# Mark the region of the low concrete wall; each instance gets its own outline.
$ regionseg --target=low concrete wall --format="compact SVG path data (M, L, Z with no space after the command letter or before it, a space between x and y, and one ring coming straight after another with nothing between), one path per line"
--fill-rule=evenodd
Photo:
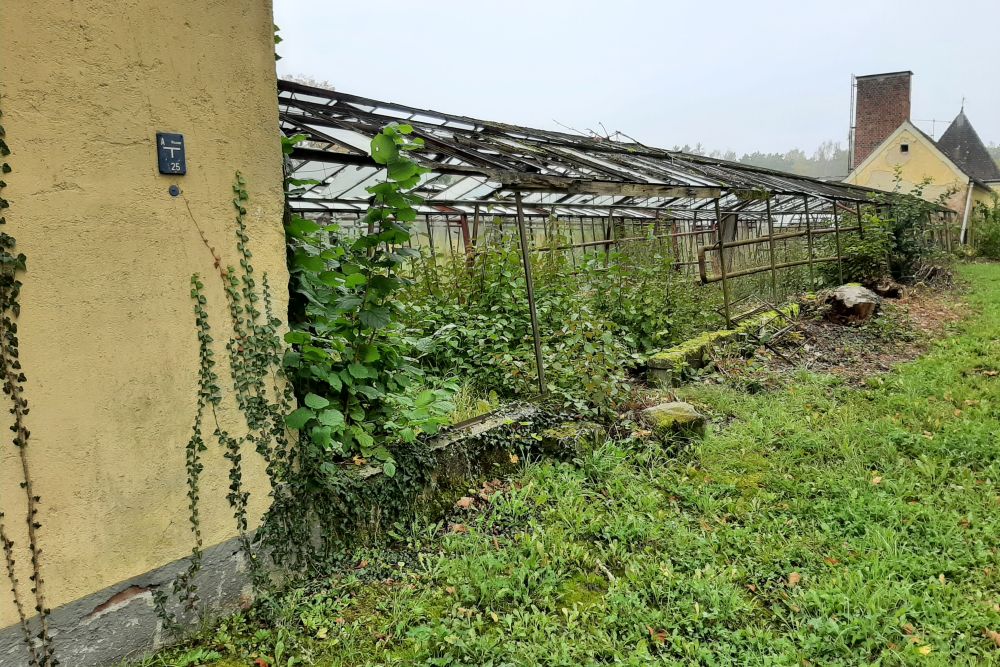
M151 651L175 639L153 608L153 590L167 590L175 579L188 568L187 559L181 559L145 574L118 583L52 610L49 620L57 658L65 667L95 667L112 663L125 657ZM198 578L201 606L206 618L218 617L233 610L250 596L249 579L239 542L235 539L206 550ZM0 667L23 667L30 663L20 627L13 626L0 631ZM167 608L180 619L185 619L185 614L176 601Z

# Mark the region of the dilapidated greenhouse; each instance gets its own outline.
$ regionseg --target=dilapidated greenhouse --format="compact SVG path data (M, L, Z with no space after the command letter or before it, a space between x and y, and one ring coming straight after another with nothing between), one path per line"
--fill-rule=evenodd
M542 253L565 253L574 268L587 257L602 256L605 266L627 247L653 247L670 258L672 272L720 292L719 318L728 326L779 304L795 293L813 289L822 282L821 275L843 282L844 246L864 233L861 222L866 212L887 214L893 194L604 137L528 128L390 103L288 81L279 81L280 121L285 135L301 134L309 138L292 151L288 168L294 177L314 181L290 197L290 206L300 214L347 229L359 224L371 202L366 188L378 182L383 170L369 155L369 143L390 122L409 124L424 146L410 155L429 170L414 191L423 199L410 241L434 257L468 263L489 250L491 235L503 230L518 239L524 269L528 305L532 314L536 352L540 347L529 258ZM950 240L946 210L928 213L920 233L943 246Z

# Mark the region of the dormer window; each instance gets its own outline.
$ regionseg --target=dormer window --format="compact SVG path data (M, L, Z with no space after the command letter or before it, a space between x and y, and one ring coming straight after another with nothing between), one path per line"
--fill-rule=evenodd
M905 143L900 145L900 151L903 153L908 153L909 151L909 145Z

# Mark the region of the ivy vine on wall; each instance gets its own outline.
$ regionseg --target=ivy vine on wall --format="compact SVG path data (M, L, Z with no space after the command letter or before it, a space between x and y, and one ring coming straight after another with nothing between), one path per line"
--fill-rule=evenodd
M201 238L212 254L226 300L231 334L225 345L234 399L247 430L236 436L224 427L219 412L223 397L204 282L197 273L190 278L190 288L198 346L198 377L194 421L185 452L189 521L194 543L187 567L172 583L169 590L155 590L153 596L157 613L174 629L181 627L181 618L168 607L172 596L177 598L185 621L197 620L200 610L197 578L203 562L203 541L200 512L202 455L213 441L221 448L229 464L229 485L227 495L242 549L255 583L261 583L264 574L258 564L258 545L249 532L248 506L250 494L243 481L244 446L252 446L265 462L273 493L280 494L289 470L289 438L284 423L293 399L291 390L284 381L281 366L280 320L272 313L272 297L266 272L258 287L246 225L249 196L244 177L237 172L233 186L233 205L235 212L235 244L240 267L224 266L221 257L203 234Z
M25 377L20 359L18 330L16 321L20 313L19 297L22 284L18 277L26 268L26 256L17 251L14 237L0 230L0 374L3 392L7 399L12 420L10 428L20 464L21 486L25 494L28 547L31 568L30 589L36 615L30 618L17 574L14 553L14 543L7 528L5 515L0 511L0 541L4 555L5 566L31 666L49 667L56 664L48 624L49 610L46 605L40 559L41 551L38 540L38 532L41 527L38 514L40 498L34 490L27 453L30 435L25 419L30 410L24 394ZM0 124L0 225L6 225L5 213L10 203L2 196L7 176L12 170L6 159L10 154L4 128Z

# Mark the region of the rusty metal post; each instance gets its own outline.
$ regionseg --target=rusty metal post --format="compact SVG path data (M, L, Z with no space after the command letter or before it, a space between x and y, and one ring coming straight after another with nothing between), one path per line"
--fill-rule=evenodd
M532 331L538 381L540 393L543 397L546 393L546 387L540 335L534 293L534 288L531 269L529 245L525 225L521 192L516 190L514 193L517 213L517 224L523 265L526 282L526 288Z
M725 246L722 233L721 216L719 198L714 199L714 206L716 217L716 227L718 242L718 247L720 258L720 273L723 293L724 307L724 315L727 327L731 326L732 322L730 308L730 296L727 276L725 250Z
M472 245L474 250L476 249L478 242L479 234L480 212L480 207L477 203L474 208L474 213L472 233Z
M427 231L428 236L428 240L430 252L431 257L436 260L436 252L433 231L431 224L429 215L425 215L425 223Z
M776 258L773 223L771 209L770 192L765 201L768 232L768 246L771 271L771 281L772 305L777 306L778 302L777 279Z
M837 204L836 200L833 200L833 216L834 232L839 275L839 283L844 284L843 257L841 246L841 242L839 222L839 218L837 210Z
M811 292L815 287L815 280L813 260L813 244L812 237L808 195L803 195L804 205L804 214L806 226L807 254L809 274L809 291Z
M609 208L607 219L607 223L604 236L605 243L603 246L605 255L604 256L604 266L606 269L609 265L610 259L611 246L613 235L613 208Z
M460 216L459 222L465 257L466 266L471 269L474 263L474 252L467 215L464 211Z

